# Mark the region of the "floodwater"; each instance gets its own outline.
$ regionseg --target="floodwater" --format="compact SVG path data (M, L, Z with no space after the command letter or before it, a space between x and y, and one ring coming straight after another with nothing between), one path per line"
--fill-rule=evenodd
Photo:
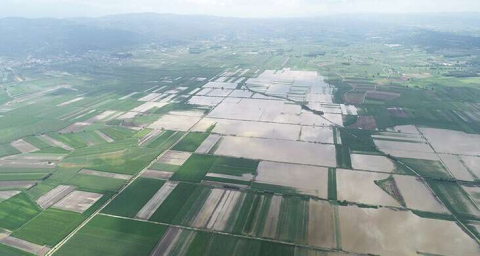
M477 156L475 155L480 155L480 135L474 134L469 134L459 131L439 129L429 128L419 128L426 138L435 149L439 153L444 153L459 154Z
M224 98L217 97L213 97L197 96L193 96L188 102L188 104L194 105L207 106L211 106L211 107L215 106L220 103L223 99Z
M313 142L326 143L333 144L334 142L333 133L333 129L330 127L321 127L303 126L301 132L300 140L304 141Z
M261 161L257 170L257 175L254 182L276 185L293 188L300 193L311 195L327 199L328 195L328 168L322 167L307 166L294 164L288 164L275 162Z
M283 124L260 122L248 121L234 120L220 119L204 118L193 130L197 130L197 126L198 127L209 127L213 124L216 124L212 132L225 135L232 135L246 137L269 138L274 139L293 140L297 140L299 136L300 132L300 126L296 125ZM204 129L198 129L199 131Z
M464 164L474 176L475 174L476 178L477 180L480 176L480 157L466 156L460 156L461 159Z
M463 161L461 157L457 155L443 154L438 154L438 155L441 159L444 165L446 166L450 173L452 173L455 178L455 179L459 180L468 181L474 181L474 178L467 168L464 163L467 161ZM477 164L480 164L480 160L479 163Z
M289 103L285 101L275 100L253 99L240 99L240 102L230 102L224 101L212 110L208 117L212 118L231 119L238 120L259 121L280 123L289 124L307 125L326 126L331 126L331 123L319 116L307 111L301 110L300 106ZM340 125L342 124L342 116L339 114L325 114L325 117Z
M368 204L373 205L377 205L398 207L402 207L395 199L384 191L374 183L374 181L387 179L390 175L386 174L357 171L342 169L337 169L337 194L338 200Z
M350 155L353 169L362 170L374 171L378 172L393 173L395 170L395 165L393 161L388 158L384 156L377 155L357 154L354 153Z
M326 248L336 248L336 235L334 210L332 205L325 201L310 199L309 202L308 234L308 238L307 240L309 245L321 247Z
M154 129L163 129L170 130L183 131L187 131L198 122L201 118L201 117L186 116L178 115L174 115L168 114L161 117L156 121L150 125L149 124L149 128Z
M417 177L409 176L395 175L394 178L397 186L406 203L407 207L413 209L429 212L444 213L448 213L448 212L441 202L436 198L430 189Z
M318 165L322 166L335 167L336 165L336 151L334 145L320 144L316 144L304 142L254 138L238 137L225 136L222 139L218 148L215 153L217 155L221 155L254 159L266 160L301 164Z
M434 152L430 146L428 144L424 143L405 142L393 141L374 139L375 145L381 149L401 150L413 152L419 152L432 153Z
M347 251L359 253L368 253L380 255L415 255L419 252L443 255L463 255L467 256L480 254L480 247L476 242L460 229L455 222L435 219L421 218L408 211L397 211L385 208L376 209L360 208L352 206L339 206L339 212L342 248Z

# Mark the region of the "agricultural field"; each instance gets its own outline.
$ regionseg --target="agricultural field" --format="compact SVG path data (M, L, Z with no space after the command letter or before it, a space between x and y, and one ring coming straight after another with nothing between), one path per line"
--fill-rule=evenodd
M393 32L365 39L340 31L314 39L307 36L271 38L268 33L258 38L245 38L242 32L232 41L219 37L186 44L181 40L159 45L153 44L98 51L47 61L4 62L0 56L0 255L239 255L277 256L410 255L480 255L480 83L477 51L454 57L434 48L426 48L403 41L393 44L388 40L402 40L406 32Z

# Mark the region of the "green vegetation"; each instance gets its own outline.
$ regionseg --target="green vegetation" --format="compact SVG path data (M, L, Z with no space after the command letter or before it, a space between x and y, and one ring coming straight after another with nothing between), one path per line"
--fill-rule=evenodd
M128 217L134 217L138 212L150 199L161 187L166 181L150 179L139 177L110 203L103 211L104 213L121 216Z
M149 255L151 251L168 228L155 224L132 220L116 218L99 215L94 218L85 226L63 246L57 251L56 255L102 255L106 252L113 255Z
M174 150L185 151L190 152L194 152L202 143L209 135L208 133L191 132L186 135L178 144L177 143L173 149Z
M100 129L100 131L109 137L116 141L126 139L132 137L135 133L135 131L133 130L122 127L106 127L108 128Z
M41 245L47 245L52 246L59 242L70 232L83 221L82 214L50 208L44 211L12 234L13 236L25 240Z
M277 231L278 237L280 240L304 244L306 241L308 233L308 201L302 198L296 197L284 197L282 201L278 223Z
M168 22L175 31L165 34L162 29L165 17L150 13L147 20L161 30L146 31L140 14L131 16L128 29L115 19L98 19L94 22L62 21L60 28L56 20L4 20L3 27L9 28L0 47L0 157L15 155L15 160L0 159L0 178L6 191L9 181L39 181L36 185L0 202L0 228L25 241L53 247L114 195L119 195L55 253L59 255L149 255L169 227L158 224L163 223L184 227L170 254L207 255L297 256L352 253L399 254L390 248L348 246L348 240L375 244L380 236L387 245L393 245L388 225L406 226L406 230L420 235L425 243L413 248L399 240L398 248L426 255L431 245L424 221L430 219L460 222L477 237L480 218L478 182L473 169L466 173L453 169L456 164L474 169L479 154L475 148L480 130L480 86L479 29L475 29L473 16L445 23L448 27L432 21L389 22L387 26L362 21L352 26L346 21L336 27L331 22L292 20L287 27L277 21L250 21L238 27L231 25L240 21L226 18L194 17L186 23L183 17L168 16ZM249 147L240 143L225 147L229 138L252 137L267 144L275 140L288 140L331 149L335 146L334 164L328 166L327 200L320 203L311 195L301 195L297 188L255 182L259 160L221 156L243 154ZM353 169L351 153L384 156L388 158L371 163L373 175L384 166L396 174L413 176L418 173L448 209L447 213L423 212L413 200L408 211L395 212L374 195L349 196L348 201L338 201L344 194L342 180L337 180L337 169ZM42 211L34 201L58 185L73 185L79 190L105 194L95 205L82 214L50 208ZM148 221L133 220L137 213L167 181L136 176L134 182L79 173L82 168L135 176L147 169L171 172L171 181L178 183ZM424 138L430 138L423 128L438 128L466 132L467 144L453 136L451 147L438 148L435 141L428 142L437 154L450 154L440 161L430 161L430 153L412 153L397 142L424 143ZM194 154L181 166L159 163L157 158L168 149L193 153L213 131L222 137L206 154ZM396 177L382 174L385 178L375 181L376 186L396 200L402 207L406 207L406 193ZM374 236L366 236L361 229L348 233L340 233L340 227L368 224L375 228L377 211L391 212L382 224L387 226ZM333 227L336 246L325 252L311 249L326 241L329 234L318 233L309 237L320 226L329 224L332 219L334 225L318 231L329 232ZM159 117L176 114L192 122L200 117L185 110L204 114L203 119L190 129L188 122L175 121L159 124L166 130L157 130ZM203 217L222 221L225 227L198 231L197 224ZM476 254L461 251L470 247L468 237L454 234L460 247L456 252L437 250L439 254ZM41 150L24 154L10 144L20 138ZM416 219L413 231L408 224L389 222L390 215ZM272 148L269 156L257 156L266 161L288 162ZM0 255L23 255L21 251L0 244ZM215 204L215 200L223 202L238 192L242 195L235 205ZM228 96L230 89L210 90L209 81L238 90ZM65 150L41 136L45 134L73 149ZM261 86L262 75L270 76L288 74ZM10 39L12 31L22 31L22 44ZM317 133L316 129L328 121L340 124ZM293 71L312 71L320 75L310 81L310 73L287 75ZM304 142L303 138L316 135L321 142ZM312 218L309 213L322 209L319 218ZM234 105L247 102L251 105L237 110ZM349 210L364 214L359 218L349 215ZM281 96L290 99L282 107ZM439 202L424 202L426 207L435 205ZM319 192L325 192L324 184L319 184ZM298 162L315 163L298 157ZM408 24L424 24L421 29ZM259 91L253 95L247 88ZM459 181L453 175L464 176ZM221 188L230 193L218 193Z
M180 167L181 166L167 164L156 162L150 166L149 169L161 171L173 172L177 171Z
M152 141L146 146L149 148L153 148L158 149L162 151L166 150L169 148L182 137L184 133L182 132L168 131L166 131L163 133L158 137Z
M478 219L478 216L480 216L480 211L468 195L457 183L453 182L441 181L427 180L429 185L438 197L448 209L454 213L466 218L471 218Z
M184 183L180 182L155 212L149 220L167 223L172 223L175 218L180 211L184 206L184 205L188 205L187 202L192 202L191 197L196 198L196 196L194 196L194 192L198 192L198 186L194 184Z
M350 150L347 146L339 145L335 145L336 150L336 154L337 166L341 168L345 168L352 169L352 165L350 155Z
M430 178L449 179L453 179L453 178L445 168L441 162L440 161L424 160L405 158L400 158L399 160L414 170L421 175L421 176Z
M131 140L124 140L124 141L95 146L77 150L71 154L62 162L62 166L69 167L82 167L102 171L129 174L135 174L144 168L154 160L162 151L143 148L133 147L137 143Z
M82 174L78 173L69 179L65 181L65 184L77 186L79 188L83 190L102 193L108 191L114 192L120 188L124 185L126 181L124 180L112 178L103 177L91 175Z
M24 252L15 248L11 247L1 244L0 245L0 255L11 256L31 256L31 254Z
M261 242L257 240L253 240L249 239L241 238L218 234L214 234L211 238L209 244L206 255L217 255L215 256L229 255L233 253L236 255L260 255Z
M262 242L260 253L259 255L270 256L294 256L295 254L295 247L290 245L281 244L272 242Z
M255 176L259 161L250 159L240 158L222 157L218 157L215 161L211 168L208 172L237 176L241 176L245 174L251 174Z
M30 136L28 137L24 137L23 140L27 142L40 149L48 148L51 147L50 144L49 144L42 139L40 138L42 137L34 136Z
M217 159L217 157L209 155L201 155L193 154L181 167L180 169L175 172L171 179L174 180L193 182L200 182L212 167Z
M3 144L5 145L0 145L0 157L2 157L17 154L18 154L22 153L15 148L9 144Z
M329 168L328 171L328 199L331 200L336 201L337 199L337 188L336 173L336 169L334 168Z
M20 227L25 223L40 213L40 209L25 193L21 193L7 200L0 202L0 227L5 229L14 230Z

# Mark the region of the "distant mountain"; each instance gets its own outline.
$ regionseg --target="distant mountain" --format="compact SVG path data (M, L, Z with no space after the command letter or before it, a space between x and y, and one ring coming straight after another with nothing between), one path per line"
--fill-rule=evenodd
M35 19L13 18L0 19L0 33L1 37L0 48L0 54L5 55L31 54L42 53L56 54L68 52L71 53L79 53L91 50L102 50L130 46L142 41L138 34L130 31L117 29L103 28L85 25L73 21L54 19Z
M253 38L282 38L291 39L306 37L321 40L328 38L343 38L346 43L380 36L384 38L411 44L422 45L430 49L445 47L463 47L462 41L468 42L468 47L479 47L477 37L464 32L465 28L475 31L475 27L480 24L480 15L403 15L393 16L369 15L345 15L310 18L268 19L247 19L192 15L179 15L147 13L114 15L96 18L54 19L38 19L8 18L0 19L0 55L51 54L60 54L64 53L77 54L93 51L128 49L139 44L150 43L171 45L189 43L194 41L215 39L247 41ZM462 40L454 40L459 32ZM446 42L456 41L454 45ZM429 41L434 38L436 42Z

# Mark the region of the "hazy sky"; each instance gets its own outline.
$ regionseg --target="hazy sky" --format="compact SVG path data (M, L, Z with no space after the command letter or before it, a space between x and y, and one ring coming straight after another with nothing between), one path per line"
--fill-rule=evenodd
M480 0L0 0L0 17L20 16L25 17L59 17L98 16L121 13L148 12L190 14L204 14L220 16L253 17L276 17L309 16L337 13L387 13L426 12L443 12L480 11Z

